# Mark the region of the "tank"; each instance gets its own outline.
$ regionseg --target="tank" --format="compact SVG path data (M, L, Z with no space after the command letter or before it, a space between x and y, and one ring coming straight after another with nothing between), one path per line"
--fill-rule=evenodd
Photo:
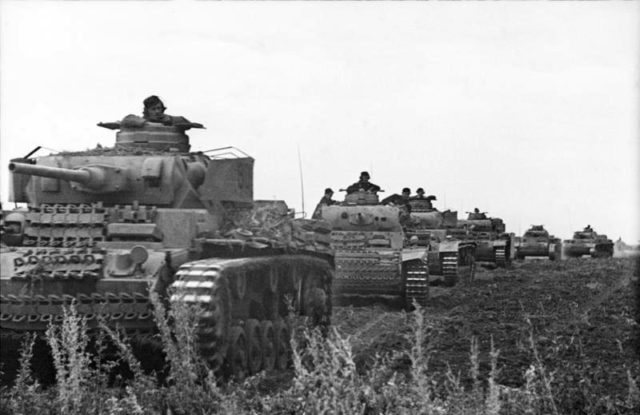
M319 221L296 219L283 201L253 201L253 158L232 147L202 152L191 152L186 130L195 125L168 126L149 122L138 128L127 128L118 122L99 125L117 130L115 147L13 159L9 166L12 176L10 200L28 206L22 210L3 211L0 293L0 326L3 337L31 332L43 332L49 324L62 321L62 306L74 303L91 327L97 325L98 317L136 337L149 338L157 331L151 314L150 293L155 291L169 306L181 301L204 308L195 336L202 356L214 369L237 375L288 366L289 329L285 321L288 297L297 312L307 316L316 324L330 324L333 257L327 224Z
M588 255L594 258L608 258L613 256L613 252L614 244L612 240L608 239L607 235L596 233L589 225L581 231L574 232L573 238L563 242L563 252L566 257L581 257L584 255Z
M405 307L411 308L414 301L423 306L428 303L429 287L428 249L421 246L405 247L405 237L400 220L401 211L397 206L381 205L377 194L364 191L359 191L345 196L344 201L336 205L322 206L321 217L331 225L331 243L335 256L335 274L333 290L335 296L347 302L356 302L360 299L390 298L401 301Z
M462 278L472 281L475 271L475 260L476 242L467 238L451 234L451 230L456 228L458 223L457 212L448 210L442 212L433 207L430 199L413 199L409 201L410 211L409 217L404 224L404 228L408 244L428 247L428 259L430 279L431 283L442 283L446 286L453 286Z
M452 230L450 234L462 239L475 241L477 244L475 255L476 262L490 266L505 267L511 262L515 255L515 235L511 233L507 233L505 224L501 218L487 217L485 212L468 212L468 216L466 220L459 220L458 225L456 230Z
M562 251L561 249L562 245L560 239L550 235L543 225L532 225L531 228L526 231L523 236L516 241L516 259L524 259L527 257L547 257L551 260L556 260L561 258Z

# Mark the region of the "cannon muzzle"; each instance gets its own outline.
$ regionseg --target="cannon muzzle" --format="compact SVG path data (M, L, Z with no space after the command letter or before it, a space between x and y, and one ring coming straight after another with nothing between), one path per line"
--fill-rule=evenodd
M58 179L78 183L86 188L96 190L102 188L106 180L107 173L103 168L97 167L84 167L77 169L71 169L45 166L22 163L13 162L9 164L9 170L14 173Z

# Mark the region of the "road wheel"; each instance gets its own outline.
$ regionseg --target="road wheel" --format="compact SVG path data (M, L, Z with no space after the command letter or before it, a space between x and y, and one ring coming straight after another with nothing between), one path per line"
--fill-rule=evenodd
M230 282L232 287L234 296L240 300L244 299L246 293L247 283L247 278L246 273L242 272L234 275Z
M327 293L324 289L324 282L322 276L314 272L310 272L306 277L303 283L302 302L304 315L309 316L311 319L313 326L318 325L328 320L330 312Z
M245 336L245 332L242 328L235 326L231 329L230 342L227 357L227 362L228 374L238 380L241 380L245 378L247 374L247 340Z
M269 320L265 320L260 323L260 338L262 353L262 366L265 371L270 371L274 369L276 361L276 337L273 323Z
M260 324L258 320L254 319L249 319L245 321L244 330L247 342L247 366L250 374L256 374L261 370L262 364L262 356L261 341Z
M282 320L279 320L274 323L274 327L276 351L276 357L275 366L277 370L284 370L288 368L291 356L290 331L286 323Z

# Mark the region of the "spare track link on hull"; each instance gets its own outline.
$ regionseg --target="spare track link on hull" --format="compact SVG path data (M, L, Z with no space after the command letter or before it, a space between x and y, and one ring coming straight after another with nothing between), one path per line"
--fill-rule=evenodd
M41 330L36 331L34 330L29 331L19 330L11 330L2 328L0 338L3 350L6 346L8 350L16 350L20 351L23 345L22 343L27 335L35 335L36 338L43 339L46 332ZM134 346L144 345L147 346L151 346L159 350L162 350L162 345L155 331L147 330L127 330L126 333L128 342ZM91 336L96 335L96 331L101 329L88 328L88 335Z
M180 302L200 307L202 311L196 331L196 343L202 356L212 369L239 378L262 370L285 369L289 363L289 328L285 322L288 312L285 296L291 296L296 312L309 316L314 324L329 324L331 309L331 286L332 272L327 262L317 258L296 255L292 256L261 257L237 259L206 259L185 264L176 272L176 280L172 285L171 303Z
M101 322L112 327L119 327L134 334L148 333L155 331L155 324L152 317L148 294L140 292L129 293L121 292L107 292L95 293L88 294L79 293L75 296L69 294L55 295L0 295L0 327L3 332L7 330L17 333L36 332L44 333L47 329L50 323L61 323L63 319L63 307L70 307L73 303L79 315L86 319L89 328L97 328Z
M334 291L339 295L396 295L400 296L401 282L400 276L401 266L400 254L396 253L382 257L377 254L365 252L354 252L342 251L336 254L336 275L334 281Z
M442 257L442 266L444 281L444 285L449 287L454 286L457 282L459 278L458 263L458 257L456 253L445 253Z
M414 300L419 305L423 307L428 304L429 294L429 278L428 265L421 262L413 262L405 265L404 271L406 276L406 283L405 300L407 308L412 308Z
M496 248L495 253L496 266L501 267L506 267L507 263L506 252L506 248L504 247L500 247Z

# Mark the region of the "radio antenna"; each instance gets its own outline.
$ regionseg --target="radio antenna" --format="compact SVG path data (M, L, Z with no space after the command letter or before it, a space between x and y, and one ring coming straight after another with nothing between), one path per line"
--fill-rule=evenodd
M300 151L299 144L297 144L297 151L299 166L300 187L301 189L301 202L303 217L307 216L306 215L304 203L304 189L303 174L301 156Z

